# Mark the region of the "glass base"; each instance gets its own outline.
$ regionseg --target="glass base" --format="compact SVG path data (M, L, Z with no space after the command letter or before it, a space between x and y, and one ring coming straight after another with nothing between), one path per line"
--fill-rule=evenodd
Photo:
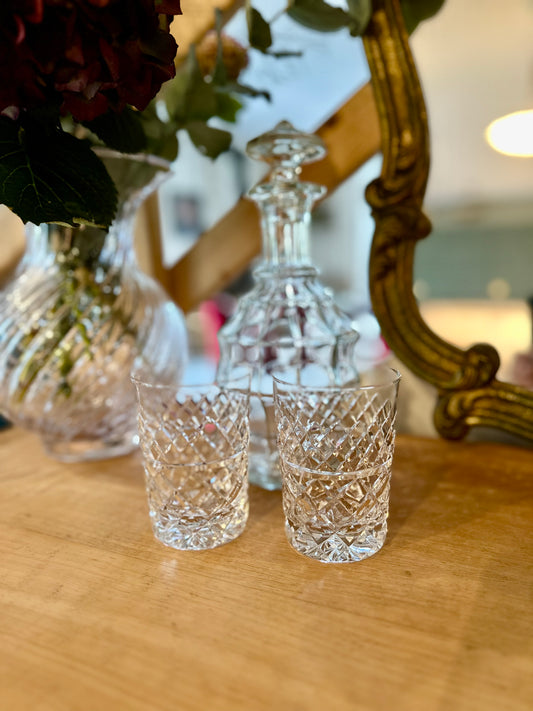
M360 530L357 535L350 537L336 533L329 535L318 535L305 530L293 528L290 524L285 523L285 532L289 542L296 552L323 563L347 563L361 561L377 553L383 546L387 532L387 524L382 524L378 529L369 531Z
M152 527L155 538L166 546L179 550L192 550L196 551L212 549L233 541L242 534L246 526L248 515L248 503L239 507L229 515L219 517L207 522L202 526L186 526L177 522L170 524L166 521L161 521L157 515L151 514L152 520Z
M43 438L43 443L46 454L62 462L69 463L88 461L94 461L113 458L126 455L138 448L138 434L127 433L129 434L119 439L86 439L64 440Z

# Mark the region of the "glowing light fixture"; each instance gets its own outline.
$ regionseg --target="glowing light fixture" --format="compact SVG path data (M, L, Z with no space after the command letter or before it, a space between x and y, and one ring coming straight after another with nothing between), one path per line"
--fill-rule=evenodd
M495 150L506 155L524 157L533 157L533 110L523 110L506 115L492 122L485 131L485 137L490 146Z

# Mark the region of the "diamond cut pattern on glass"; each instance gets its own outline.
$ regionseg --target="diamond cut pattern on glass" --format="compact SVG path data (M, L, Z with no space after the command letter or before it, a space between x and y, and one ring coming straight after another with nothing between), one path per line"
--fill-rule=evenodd
M207 462L233 455L236 450L246 448L248 443L248 429L246 420L247 404L246 399L235 400L230 391L222 390L216 394L210 393L194 399L169 400L167 389L152 389L151 397L142 399L139 405L138 425L143 455L171 465L184 464L197 460Z
M281 388L276 397L276 414L278 442L283 480L283 501L287 537L296 550L324 562L347 562L368 557L381 548L386 537L391 465L394 447L395 395L390 389L334 389L316 390Z
M138 420L141 447L144 457L146 487L154 533L163 543L178 549L201 549L210 548L232 540L244 530L248 515L247 451L249 438L248 427L248 399L245 394L214 387L203 394L188 395L176 394L167 388L153 388L140 386Z

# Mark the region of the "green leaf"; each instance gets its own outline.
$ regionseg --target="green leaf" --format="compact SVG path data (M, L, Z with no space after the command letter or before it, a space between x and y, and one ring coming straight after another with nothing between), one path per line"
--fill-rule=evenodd
M172 121L164 122L158 117L155 104L153 100L146 109L142 112L141 116L143 124L143 128L146 138L146 151L147 153L159 156L171 162L175 160L178 154L177 126Z
M202 75L198 62L194 45L190 49L186 65L170 84L169 90L164 93L168 112L172 121L177 123L179 127L190 120L206 121L216 115L218 103L216 87L211 83L207 83Z
M186 118L190 119L206 121L217 114L217 107L218 103L215 89L211 84L207 84L202 79L202 83L197 85L194 91L189 94L186 110Z
M194 45L190 49L187 64L187 73L188 79L185 98L185 117L189 119L205 121L216 115L217 105L217 100L215 88L212 84L205 81L200 69Z
M419 23L433 16L440 10L444 3L444 0L401 0L401 8L407 30L410 35L415 30Z
M211 127L202 122L188 122L185 127L192 141L201 153L213 159L222 153L228 150L231 144L232 136L229 132Z
M5 117L0 117L0 202L6 205L25 222L54 222L72 225L89 224L105 228L109 226L115 216L117 196L114 184L101 161L92 151L89 144L58 129L47 131L40 125L31 121L15 122Z
M329 32L338 30L344 27L350 27L350 15L340 8L330 6L322 0L290 0L287 14L295 21L302 25L311 29L323 32Z
M242 108L242 104L234 97L228 93L219 91L217 94L217 100L218 104L217 109L217 116L225 121L235 123L238 111Z
M119 113L111 111L89 122L83 124L110 148L126 153L137 153L143 151L146 147L146 138L140 113L127 105L123 111Z
M169 115L172 120L177 121L185 120L187 103L187 97L189 82L189 78L186 71L186 67L182 67L177 73L173 80L167 83L164 89L163 95L167 110Z
M247 0L246 7L246 17L248 30L248 34L250 46L264 53L272 44L272 37L270 27L259 11L252 6L249 0Z
M372 12L372 0L347 0L349 20L349 28L351 36L361 36L364 32L370 20Z

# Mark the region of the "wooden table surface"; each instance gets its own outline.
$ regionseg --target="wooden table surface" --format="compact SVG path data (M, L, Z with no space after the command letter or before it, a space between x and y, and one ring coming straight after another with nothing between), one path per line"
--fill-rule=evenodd
M499 444L457 443L399 436L394 464L389 536L382 551L364 562L338 566L324 565L299 556L285 543L279 494L252 489L250 524L236 542L208 552L176 552L156 542L150 531L139 455L98 463L67 465L45 458L36 437L13 429L0 433L1 470L0 475L0 708L6 711L255 710L306 711L530 711L533 707L533 651L531 546L533 459L531 450Z

